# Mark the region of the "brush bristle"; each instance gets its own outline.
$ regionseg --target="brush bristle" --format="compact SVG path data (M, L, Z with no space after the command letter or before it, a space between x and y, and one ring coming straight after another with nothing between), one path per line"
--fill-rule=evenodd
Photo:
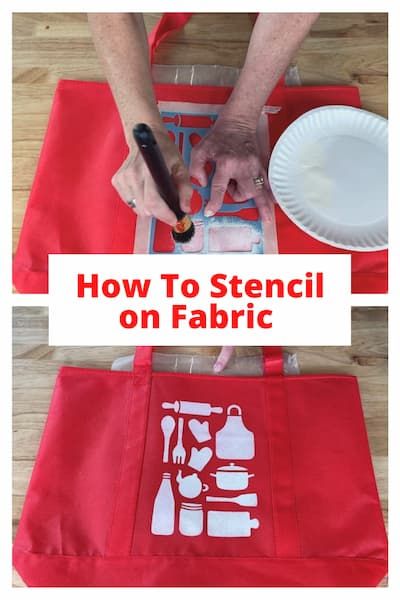
M192 222L190 226L187 230L183 232L179 232L179 233L174 230L172 230L172 236L175 242L180 243L185 243L189 242L192 238L195 232L195 228L193 222Z

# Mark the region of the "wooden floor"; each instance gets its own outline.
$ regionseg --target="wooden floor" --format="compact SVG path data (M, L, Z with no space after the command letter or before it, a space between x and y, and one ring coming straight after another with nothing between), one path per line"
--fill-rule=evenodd
M47 412L57 371L61 365L70 365L100 368L109 368L114 359L130 352L127 348L111 347L86 348L68 347L47 347L47 309L35 307L14 307L14 372L13 435L13 517L14 533L18 522L26 490ZM358 377L372 456L383 510L387 518L387 310L383 308L354 308L352 318L353 335L351 347L291 348L297 355L302 373L337 373L352 374ZM183 352L191 354L217 354L218 348L161 348L161 352ZM256 349L240 348L237 353L252 355ZM23 585L18 575L14 572L14 585Z
M24 212L46 126L55 85L60 78L102 80L103 76L97 61L84 14L40 13L15 13L14 18L14 200L13 243L14 250L18 240ZM298 67L303 84L354 84L359 86L364 108L387 116L387 19L384 13L328 13L321 15L294 61ZM155 61L161 64L220 64L240 67L243 63L251 29L250 19L247 14L196 14L183 31L175 33L161 46ZM146 24L149 30L156 22L158 14L146 14Z

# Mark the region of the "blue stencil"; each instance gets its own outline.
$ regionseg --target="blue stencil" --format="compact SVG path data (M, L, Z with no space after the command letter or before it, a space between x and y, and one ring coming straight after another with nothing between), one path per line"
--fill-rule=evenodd
M230 213L226 216L204 217L204 210L210 196L213 173L211 171L206 188L193 184L193 188L198 192L202 200L201 210L192 215L192 220L199 231L203 230L203 242L200 249L192 252L200 253L229 252L240 252L252 254L264 254L264 235L263 226L260 220L247 220L239 216L240 211L247 208L255 209L254 199L241 203L230 204L224 203L219 212ZM194 134L202 138L208 133L209 128L189 127L181 124L180 113L174 112L161 112L166 129L173 135L175 143L179 148L186 165L190 165L190 157L192 149L190 138ZM149 253L160 253L154 249L156 229L156 220L152 219L150 231L149 246ZM185 113L183 118L187 121L192 117L208 118L213 121L217 118L217 114L193 113ZM219 237L223 248L225 240L230 237L234 246L242 244L243 248L227 249L217 249ZM168 253L175 254L188 254L181 244L175 244L175 249ZM221 228L225 233L221 235ZM184 248L188 249L187 243Z

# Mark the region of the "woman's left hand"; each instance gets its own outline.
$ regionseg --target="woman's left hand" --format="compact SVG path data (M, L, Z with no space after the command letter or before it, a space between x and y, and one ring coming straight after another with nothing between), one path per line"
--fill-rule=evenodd
M207 176L205 167L208 162L215 162L215 171L212 182L210 198L205 211L205 216L212 216L219 210L223 203L225 194L227 191L236 202L243 202L253 197L261 218L269 220L272 195L267 178L266 167L268 156L262 156L257 139L255 130L247 124L220 116L210 131L192 151L190 169L190 175L194 178L203 186L207 185Z

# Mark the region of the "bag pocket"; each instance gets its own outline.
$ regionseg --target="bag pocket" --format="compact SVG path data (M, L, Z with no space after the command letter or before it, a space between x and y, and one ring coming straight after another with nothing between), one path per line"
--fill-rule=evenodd
M147 435L131 553L138 555L250 556L274 556L274 550L268 452L262 379L179 375L166 373L153 373Z

